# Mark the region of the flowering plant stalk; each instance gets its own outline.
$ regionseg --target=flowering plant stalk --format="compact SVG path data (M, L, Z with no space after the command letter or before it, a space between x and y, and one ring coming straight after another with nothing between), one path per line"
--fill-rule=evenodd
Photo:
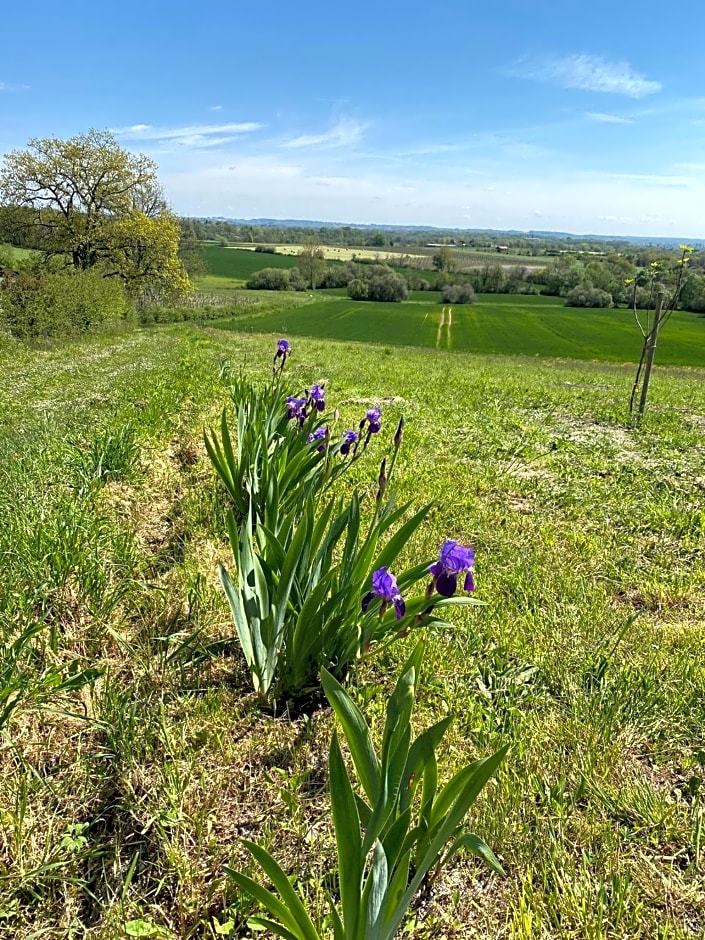
M255 528L252 510L246 523L238 528L232 512L229 516L229 534L238 573L236 583L222 564L219 573L256 691L264 700L295 699L319 688L321 667L342 678L352 664L378 644L388 642L424 626L444 624L437 611L452 605L475 605L483 603L473 598L438 593L428 560L396 575L390 573L404 547L424 520L430 507L424 507L404 521L409 505L394 508L391 502L381 509L365 532L358 493L354 493L348 503L330 499L319 507L312 496L306 499L298 522L290 512L276 533L263 524ZM425 589L411 593L421 581Z
M347 430L338 440L333 440L333 431L323 415L326 406L324 387L314 384L300 396L286 395L281 373L284 356L275 359L275 375L266 387L258 388L241 376L230 377L230 393L235 407L237 423L234 435L224 409L218 428L205 433L205 446L213 466L230 496L237 519L245 520L252 505L255 524L262 523L275 531L291 510L302 505L311 494L322 495L362 454L365 448L358 448L359 433Z
M415 895L463 848L483 859L492 870L503 875L498 859L484 841L463 828L464 817L507 753L506 745L493 755L464 766L440 789L438 785L437 754L452 718L447 717L412 739L411 717L424 649L423 641L417 645L402 672L387 706L381 753L376 752L368 724L345 690L327 671L322 674L324 689L345 737L355 773L347 769L335 731L329 752L329 777L332 815L338 856L338 902L328 895L335 940L392 940L403 923ZM321 940L322 935L279 864L265 849L250 841L242 840L275 889L269 891L247 876L226 867L226 873L241 889L260 902L270 916L254 915L248 923L254 929L267 929L288 940Z

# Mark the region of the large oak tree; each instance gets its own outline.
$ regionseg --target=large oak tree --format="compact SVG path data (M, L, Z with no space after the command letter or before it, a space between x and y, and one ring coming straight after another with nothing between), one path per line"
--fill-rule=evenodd
M106 276L120 277L131 290L146 286L182 291L191 286L178 256L180 230L177 218L170 212L159 183L154 162L144 155L135 155L121 148L109 132L92 130L86 134L63 140L48 138L31 140L26 150L13 151L6 155L0 171L0 199L6 208L9 224L24 234L24 244L28 242L28 229L34 246L48 254L64 256L78 271L99 267Z

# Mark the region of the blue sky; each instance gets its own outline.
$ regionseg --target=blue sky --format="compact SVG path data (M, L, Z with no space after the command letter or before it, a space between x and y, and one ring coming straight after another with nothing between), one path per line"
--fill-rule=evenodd
M184 215L291 218L444 226L559 230L577 232L705 237L705 70L701 67L705 9L696 3L669 14L656 0L578 3L450 0L430 2L282 2L142 2L57 4L40 1L28 7L15 3L3 10L0 64L0 153L23 147L32 136L68 137L93 128L112 130L123 147L152 156L174 210Z

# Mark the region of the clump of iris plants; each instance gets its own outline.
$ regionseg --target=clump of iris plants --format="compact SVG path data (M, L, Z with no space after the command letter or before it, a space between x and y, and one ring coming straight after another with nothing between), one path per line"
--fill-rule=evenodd
M285 367L292 354L291 344L285 339L280 339L276 345L271 380L262 388L239 375L234 376L224 369L224 378L228 381L236 419L234 428L227 409L223 410L219 428L214 428L205 434L205 445L211 461L231 500L231 508L238 524L246 520L251 510L255 526L263 524L276 529L285 521L291 525L290 515L298 519L307 500L324 496L333 484L366 450L372 435L380 431L380 409L372 409L359 423L366 428L363 444L360 448L360 431L346 431L340 435L335 429L336 414L326 417L326 392L324 384L318 383L296 393L286 387Z
M228 530L237 575L220 566L220 576L256 692L264 704L296 701L319 692L322 669L342 681L356 661L413 630L443 624L443 607L481 602L465 595L474 591L474 550L449 539L439 548L438 560L425 559L407 569L399 565L400 556L428 515L430 505L412 513L410 504L398 505L390 483L404 434L403 417L398 423L387 454L381 462L374 501L356 489L346 500L331 494L330 485L367 451L374 436L383 437L383 416L380 407L369 408L356 427L337 435L326 417L326 389L317 383L298 394L286 394L282 376L292 349L286 340L279 340L275 353L273 381L255 405L247 387L236 386L234 397L238 411L238 439L234 448L224 417L220 442L213 436L208 440L210 457L234 500L245 493L239 518L234 506L228 516Z
M457 604L475 604L475 549L448 538L439 546L438 557L403 570L399 557L432 508L428 505L412 514L410 504L397 506L390 482L403 440L404 420L399 421L388 454L381 460L374 502L363 512L364 497L357 488L347 500L325 494L325 485L336 476L329 468L350 466L382 431L381 408L370 408L355 429L346 429L338 439L325 419L325 387L315 384L301 394L286 394L279 388L291 347L284 338L277 343L268 401L257 414L266 416L252 434L238 409L238 466L223 418L221 443L209 442L209 452L229 491L240 484L249 496L246 514L239 522L233 510L228 514L228 530L237 571L236 579L221 565L220 574L255 690L264 704L294 701L322 689L336 715L352 760L352 770L344 762L337 730L330 743L329 770L332 819L336 839L338 884L336 896L329 895L329 919L335 940L393 940L417 895L461 848L476 854L498 873L503 872L490 847L464 827L465 815L504 757L507 749L463 767L439 790L437 758L450 716L412 738L411 716L424 650L423 637L404 667L388 704L381 751L375 749L368 724L341 683L355 662L412 631L441 624L439 610ZM243 842L272 885L271 891L239 871L226 868L226 874L267 911L250 918L249 925L292 940L321 940L328 933L311 919L307 906L273 856L255 842ZM259 501L265 469L272 500ZM238 389L239 402L253 402L241 385ZM242 480L234 477L237 466L246 468Z

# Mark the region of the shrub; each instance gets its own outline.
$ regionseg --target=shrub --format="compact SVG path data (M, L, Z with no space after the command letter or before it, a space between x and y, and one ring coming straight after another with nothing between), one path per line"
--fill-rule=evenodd
M303 274L299 268L295 266L288 271L289 290L302 291L307 290L307 285Z
M259 290L290 290L289 272L287 269L271 268L265 268L252 274L246 285L248 289Z
M348 296L355 300L366 300L384 302L398 302L404 300L408 295L408 288L406 280L386 265L373 264L367 270L358 266L355 277L348 285Z
M123 328L133 323L134 311L127 299L121 282L116 278L107 278L94 268L84 271L70 270L42 275L25 272L10 279L2 292L2 305L7 326L11 334L19 338L51 338L79 336L87 333L110 332Z
M457 304L470 304L474 303L476 298L474 290L470 284L450 284L443 288L442 295L442 300L444 303Z
M348 286L351 281L357 276L357 268L355 264L350 262L345 264L335 264L329 265L321 282L321 287L334 289Z
M364 280L361 278L354 278L348 285L348 295L352 300L362 301L370 299L368 281Z
M612 295L605 291L593 287L589 284L581 282L569 291L566 296L565 305L575 307L606 308L613 306L613 302Z
M375 301L386 302L400 302L406 299L408 295L408 289L406 281L402 276L388 269L388 271L374 275L369 282L368 299Z

